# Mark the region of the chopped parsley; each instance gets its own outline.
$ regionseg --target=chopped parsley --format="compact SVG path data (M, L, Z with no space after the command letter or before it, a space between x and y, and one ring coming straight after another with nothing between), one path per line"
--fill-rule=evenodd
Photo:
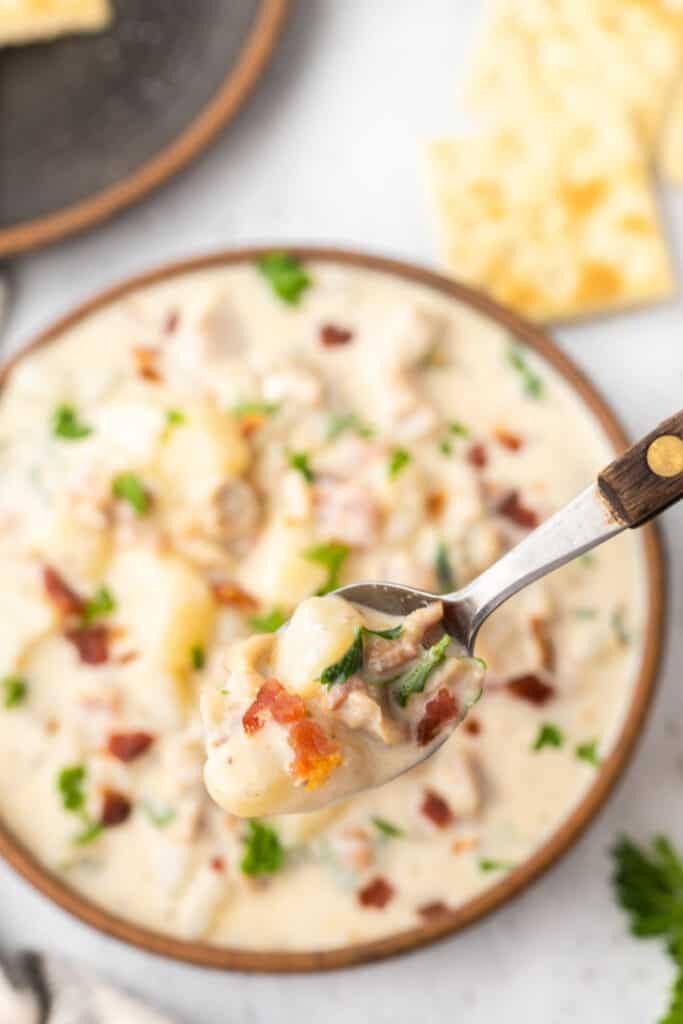
M257 633L270 633L275 632L285 623L286 617L280 608L275 607L262 616L252 616L249 620L250 627Z
M562 746L564 741L564 736L559 727L551 723L543 723L539 728L537 737L531 748L532 751L537 752L548 746L558 748Z
M355 413L343 414L332 413L329 418L326 433L326 440L329 442L333 441L348 431L351 431L361 437L366 439L372 437L373 431L371 427L361 421Z
M598 610L593 608L575 608L573 614L575 619L582 621L587 621L596 619L598 615Z
M312 281L300 262L294 257L284 251L275 251L260 257L257 261L257 268L268 282L274 293L284 302L291 305L297 305L303 292L311 285Z
M610 624L616 636L618 643L622 646L628 646L631 642L632 638L630 633L627 629L625 623L625 610L623 606L620 606L612 612L610 619Z
M272 874L278 871L283 865L285 856L283 847L276 832L272 828L252 819L248 821L247 826L248 831L244 841L244 851L240 866L243 873L251 876Z
M237 416L241 417L252 416L271 416L280 410L280 403L269 402L256 400L245 400L237 403L232 407L232 413Z
M330 665L322 672L319 680L321 684L329 688L345 681L361 668L363 659L363 632L362 627L358 627L351 645L338 661Z
M542 378L531 369L526 359L520 349L514 345L508 350L507 359L510 365L520 374L523 390L526 395L532 398L537 399L541 398L543 391L543 383Z
M446 438L439 441L439 450L444 456L448 456L452 455L453 451L453 447L450 439Z
M393 480L412 459L411 455L406 449L400 448L394 448L390 454L389 459L387 472L388 472L389 479Z
M3 704L6 709L11 709L20 705L25 699L28 693L28 686L27 682L23 677L16 675L9 675L0 680L0 685L4 693Z
M402 837L404 834L403 830L382 817L372 817L372 823L378 831L382 837L391 838Z
M79 421L77 412L74 407L68 404L61 404L54 411L52 417L52 429L54 436L58 437L64 440L80 440L88 436L92 433L92 428Z
M479 868L482 872L486 873L510 869L513 865L507 861L498 860L486 858L481 858L479 861Z
M459 437L466 438L470 436L470 430L461 422L456 420L449 422L448 427L449 432L454 435Z
M315 474L310 465L310 456L305 452L292 452L288 453L288 465L299 472L309 484L313 483L315 479Z
M100 586L93 596L87 601L82 614L82 621L85 626L100 617L106 615L114 611L116 607L116 602L110 590L105 586Z
M175 408L171 408L166 411L165 418L167 426L172 428L186 423L186 415L181 411Z
M405 707L412 695L423 691L429 676L436 667L443 662L446 656L446 651L450 643L450 637L445 633L440 640L421 655L419 659L405 672L389 681L390 685L397 684L393 692L400 706Z
M160 828L166 827L169 824L176 818L176 812L171 806L159 803L149 800L145 800L139 805L149 820L155 827Z
M328 577L326 581L317 592L317 596L322 596L338 588L339 584L339 576L344 563L350 553L350 548L343 544L332 541L306 549L303 553L304 557L310 561L316 562L324 566L328 571Z
M58 775L57 782L58 789L61 796L64 810L75 813L81 811L85 804L85 795L83 789L86 778L86 769L84 764L80 763L63 768Z
M676 974L668 1010L658 1024L679 1024L683 1019L683 862L668 839L659 835L653 842L651 852L640 849L630 839L623 837L612 850L615 868L612 880L617 901L630 916L632 934L640 938L661 938L666 944L666 948L676 967Z
M576 758L585 762L595 767L600 767L601 761L598 752L598 740L592 740L581 744L577 745L575 749L575 754Z
M438 583L441 593L446 593L454 591L457 586L455 574L451 564L446 546L444 542L440 542L437 547L434 565Z
M137 515L142 517L147 513L149 505L149 498L142 482L138 476L131 472L120 474L114 478L112 485L112 494L118 499L128 502L132 507Z
M76 845L82 846L94 841L102 832L105 826L91 818L86 809L86 798L84 790L87 775L86 766L82 763L67 766L60 771L57 777L57 788L62 800L63 809L67 812L79 815L83 825L82 829L72 837L72 842Z
M191 662L193 669L198 671L204 668L206 659L204 647L198 644L192 646L190 652Z
M396 639L401 636L404 626L400 624L396 626L382 630L369 629L371 628L363 626L362 629L364 635L376 636L390 640Z

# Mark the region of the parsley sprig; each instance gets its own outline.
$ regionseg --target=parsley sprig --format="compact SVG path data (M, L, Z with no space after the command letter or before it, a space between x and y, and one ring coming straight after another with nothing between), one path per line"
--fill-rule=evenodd
M658 1024L680 1024L683 1019L683 863L669 840L662 835L654 839L651 851L641 849L627 837L621 838L612 851L614 863L613 883L617 900L630 917L632 934L640 938L662 938L677 970L669 1010Z
M514 345L509 348L507 355L507 359L510 365L519 373L521 378L523 391L529 397L536 399L541 399L543 392L543 381L541 377L532 370L521 350Z
M413 694L423 692L428 678L432 671L445 660L447 649L450 643L450 637L446 633L439 641L423 653L417 661L405 672L389 681L389 685L395 686L393 693L400 706L404 708Z
M116 602L112 593L106 586L101 586L95 592L91 598L86 603L82 615L82 621L83 625L88 625L96 619L111 613L116 609Z
M74 441L83 439L92 433L92 428L80 421L76 409L68 404L60 404L54 411L52 417L52 429L54 436L64 440Z
M385 819L377 816L376 816L371 819L374 826L383 838L396 838L401 837L405 834L402 829Z
M243 873L250 876L273 874L283 866L285 857L285 851L275 830L251 818L247 824L247 833L244 839L244 850L240 866Z
M326 440L330 442L334 441L348 431L350 431L362 438L367 439L373 436L373 429L368 425L362 422L357 415L353 413L343 414L332 413L329 418L326 433Z
M254 616L250 617L249 622L250 627L257 633L269 633L276 632L285 622L286 618L282 610L278 607L273 607L270 611L261 616Z
M344 682L361 669L363 658L363 642L362 627L358 627L351 645L338 661L325 668L320 677L320 683L329 689L334 685Z
M539 728L537 738L530 748L534 752L538 752L547 746L559 748L564 744L564 735L559 727L551 723L543 723Z
M297 470L304 478L306 482L310 484L315 481L315 473L310 464L310 457L308 453L302 451L300 452L289 452L287 457L289 466L293 469Z
M12 709L20 705L25 699L28 693L28 683L24 677L17 675L8 675L0 680L0 686L3 692L3 704L6 709Z
M129 503L139 517L145 516L149 508L149 499L143 483L137 475L131 472L126 472L115 477L112 483L112 493L115 498Z
M412 459L410 452L403 448L394 448L390 454L387 469L388 476L390 480L395 479L401 471Z
M290 305L298 305L304 291L312 284L312 280L300 262L294 257L283 251L274 251L259 258L257 262L257 268L267 281L275 294L284 302Z
M73 836L71 841L75 845L87 845L100 835L104 828L102 824L91 818L86 808L86 797L84 789L87 777L86 767L82 762L64 767L57 776L57 788L62 800L63 809L67 812L78 815L82 822L83 828Z

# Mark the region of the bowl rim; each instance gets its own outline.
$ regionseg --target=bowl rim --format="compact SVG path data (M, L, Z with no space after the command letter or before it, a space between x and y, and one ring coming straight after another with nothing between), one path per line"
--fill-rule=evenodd
M647 617L641 661L630 704L622 723L618 739L591 786L570 813L533 854L496 883L458 908L420 925L374 941L323 950L293 951L235 949L171 937L120 918L88 900L44 868L0 821L0 855L26 880L65 911L104 933L140 949L178 961L209 967L266 973L296 973L334 969L367 963L416 949L458 931L501 906L520 893L564 855L594 819L621 776L638 739L654 695L666 623L666 572L660 533L653 523L641 528L646 580ZM253 261L275 249L284 250L303 261L320 261L385 273L432 289L482 313L531 347L561 375L596 420L616 454L629 445L625 433L610 407L585 374L561 351L541 327L528 322L477 291L419 265L362 251L339 248L279 244L239 247L175 261L125 279L101 291L52 323L0 367L0 391L14 366L28 354L57 339L66 330L102 308L132 292L179 275Z
M213 142L219 133L238 111L260 78L281 34L288 10L289 0L260 0L251 26L236 60L206 104L178 134L155 154L117 181L101 190L49 213L5 227L0 227L0 258L47 246L97 224L138 201L179 172Z

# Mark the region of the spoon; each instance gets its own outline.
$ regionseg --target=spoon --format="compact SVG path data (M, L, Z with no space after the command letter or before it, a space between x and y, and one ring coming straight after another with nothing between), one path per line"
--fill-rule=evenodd
M531 533L515 547L464 587L452 593L438 595L401 584L370 582L347 585L335 591L338 596L384 613L402 616L434 601L442 601L444 609L443 628L472 654L478 632L485 620L505 601L528 585L628 528L640 526L683 497L683 414L683 409L661 424L603 470L595 482ZM415 747L413 765L430 755L442 744L438 743L426 751ZM449 735L448 729L439 737L442 743Z

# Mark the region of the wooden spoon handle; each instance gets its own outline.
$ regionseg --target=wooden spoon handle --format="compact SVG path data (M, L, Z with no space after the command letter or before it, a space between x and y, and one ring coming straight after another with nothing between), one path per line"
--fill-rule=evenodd
M683 497L683 409L666 420L602 471L598 478L598 484L602 495L619 522L631 528L639 526Z

